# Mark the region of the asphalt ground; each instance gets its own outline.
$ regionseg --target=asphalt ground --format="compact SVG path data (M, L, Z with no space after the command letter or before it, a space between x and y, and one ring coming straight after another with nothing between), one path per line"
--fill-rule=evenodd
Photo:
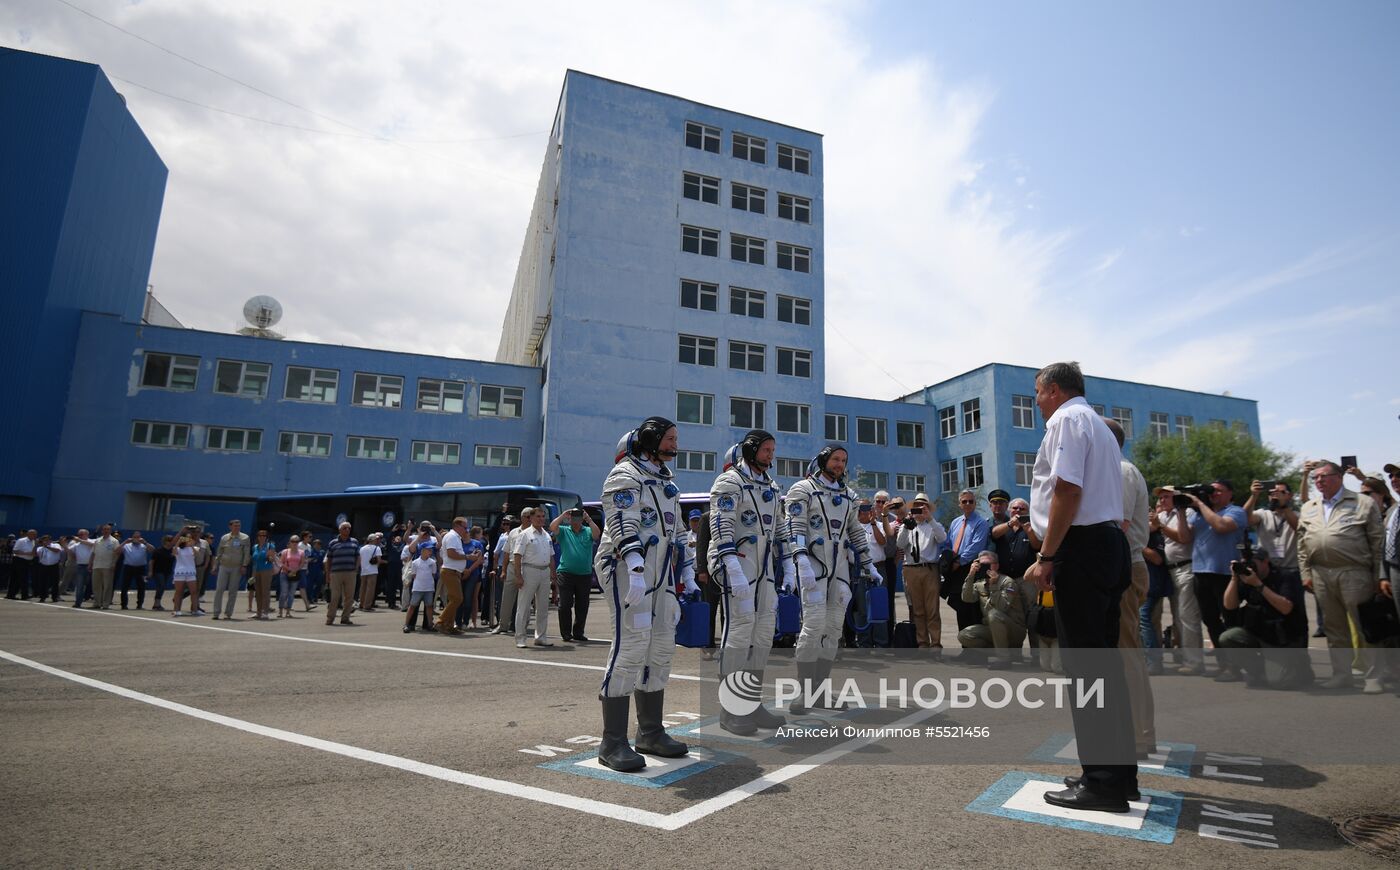
M1179 813L1146 842L1072 820L1031 819L972 811L1019 774L1051 780L1075 768L1028 759L1011 765L843 763L844 740L824 755L736 756L734 740L684 734L704 763L660 787L580 774L600 728L597 690L607 643L518 650L510 638L474 633L458 638L401 633L402 613L357 613L357 626L324 626L324 607L293 620L214 622L140 611L96 611L0 600L1 867L424 867L457 866L661 867L690 866L1006 867L1218 866L1395 867L1343 843L1331 821L1357 813L1396 810L1396 743L1377 747L1377 764L1253 768L1197 751L1186 777L1142 775L1142 788L1171 798ZM679 648L665 709L676 730L704 725L700 653ZM779 651L774 669L790 669L789 651ZM1389 695L1366 701L1395 705Z

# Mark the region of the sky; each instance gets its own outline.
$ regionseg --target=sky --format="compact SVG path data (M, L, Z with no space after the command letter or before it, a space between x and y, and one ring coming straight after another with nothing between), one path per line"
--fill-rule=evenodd
M1036 366L1071 357L1090 374L1257 399L1264 441L1304 457L1357 455L1367 471L1400 460L1400 378L1390 374L1400 314L1400 5L1393 2L917 2L618 3L242 2L199 0L10 0L0 6L0 44L101 64L171 171L150 279L159 299L190 327L227 331L242 325L241 301L262 292L281 299L287 314L277 328L294 339L493 359L564 71L570 67L824 134L826 296L827 392L888 399L992 361Z

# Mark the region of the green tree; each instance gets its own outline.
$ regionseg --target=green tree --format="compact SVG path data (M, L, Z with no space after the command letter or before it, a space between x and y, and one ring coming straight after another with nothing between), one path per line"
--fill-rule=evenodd
M1247 432L1217 427L1195 428L1184 437L1140 437L1133 446L1130 458L1143 474L1150 489L1165 485L1182 485L1207 482L1220 478L1229 479L1236 488L1236 502L1247 499L1251 480L1285 480L1296 493L1301 479L1301 470L1296 465L1294 456L1254 440Z

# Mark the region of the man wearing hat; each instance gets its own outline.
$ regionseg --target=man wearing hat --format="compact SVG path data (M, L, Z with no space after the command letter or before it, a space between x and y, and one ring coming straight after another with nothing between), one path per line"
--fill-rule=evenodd
M592 561L594 541L601 534L596 524L583 508L575 508L557 517L549 526L560 549L557 570L559 585L559 597L558 614L561 637L564 641L589 642L584 630L590 601L592 573Z
M902 573L918 647L941 651L940 575L938 565L938 551L947 538L947 530L933 517L931 504L926 494L917 493L911 503L909 516L901 522L897 536L897 546L904 555Z

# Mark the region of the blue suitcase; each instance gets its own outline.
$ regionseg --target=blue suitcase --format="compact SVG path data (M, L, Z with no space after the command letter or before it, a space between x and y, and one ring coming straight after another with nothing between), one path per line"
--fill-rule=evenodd
M681 618L676 631L676 645L692 648L704 648L710 644L710 604L703 600L692 600L682 597L679 602Z
M870 622L884 622L889 620L889 593L884 586L867 585L865 590L867 597L867 617Z
M794 594L779 593L776 623L776 633L780 635L790 634L795 635L801 631L801 606L799 597Z

